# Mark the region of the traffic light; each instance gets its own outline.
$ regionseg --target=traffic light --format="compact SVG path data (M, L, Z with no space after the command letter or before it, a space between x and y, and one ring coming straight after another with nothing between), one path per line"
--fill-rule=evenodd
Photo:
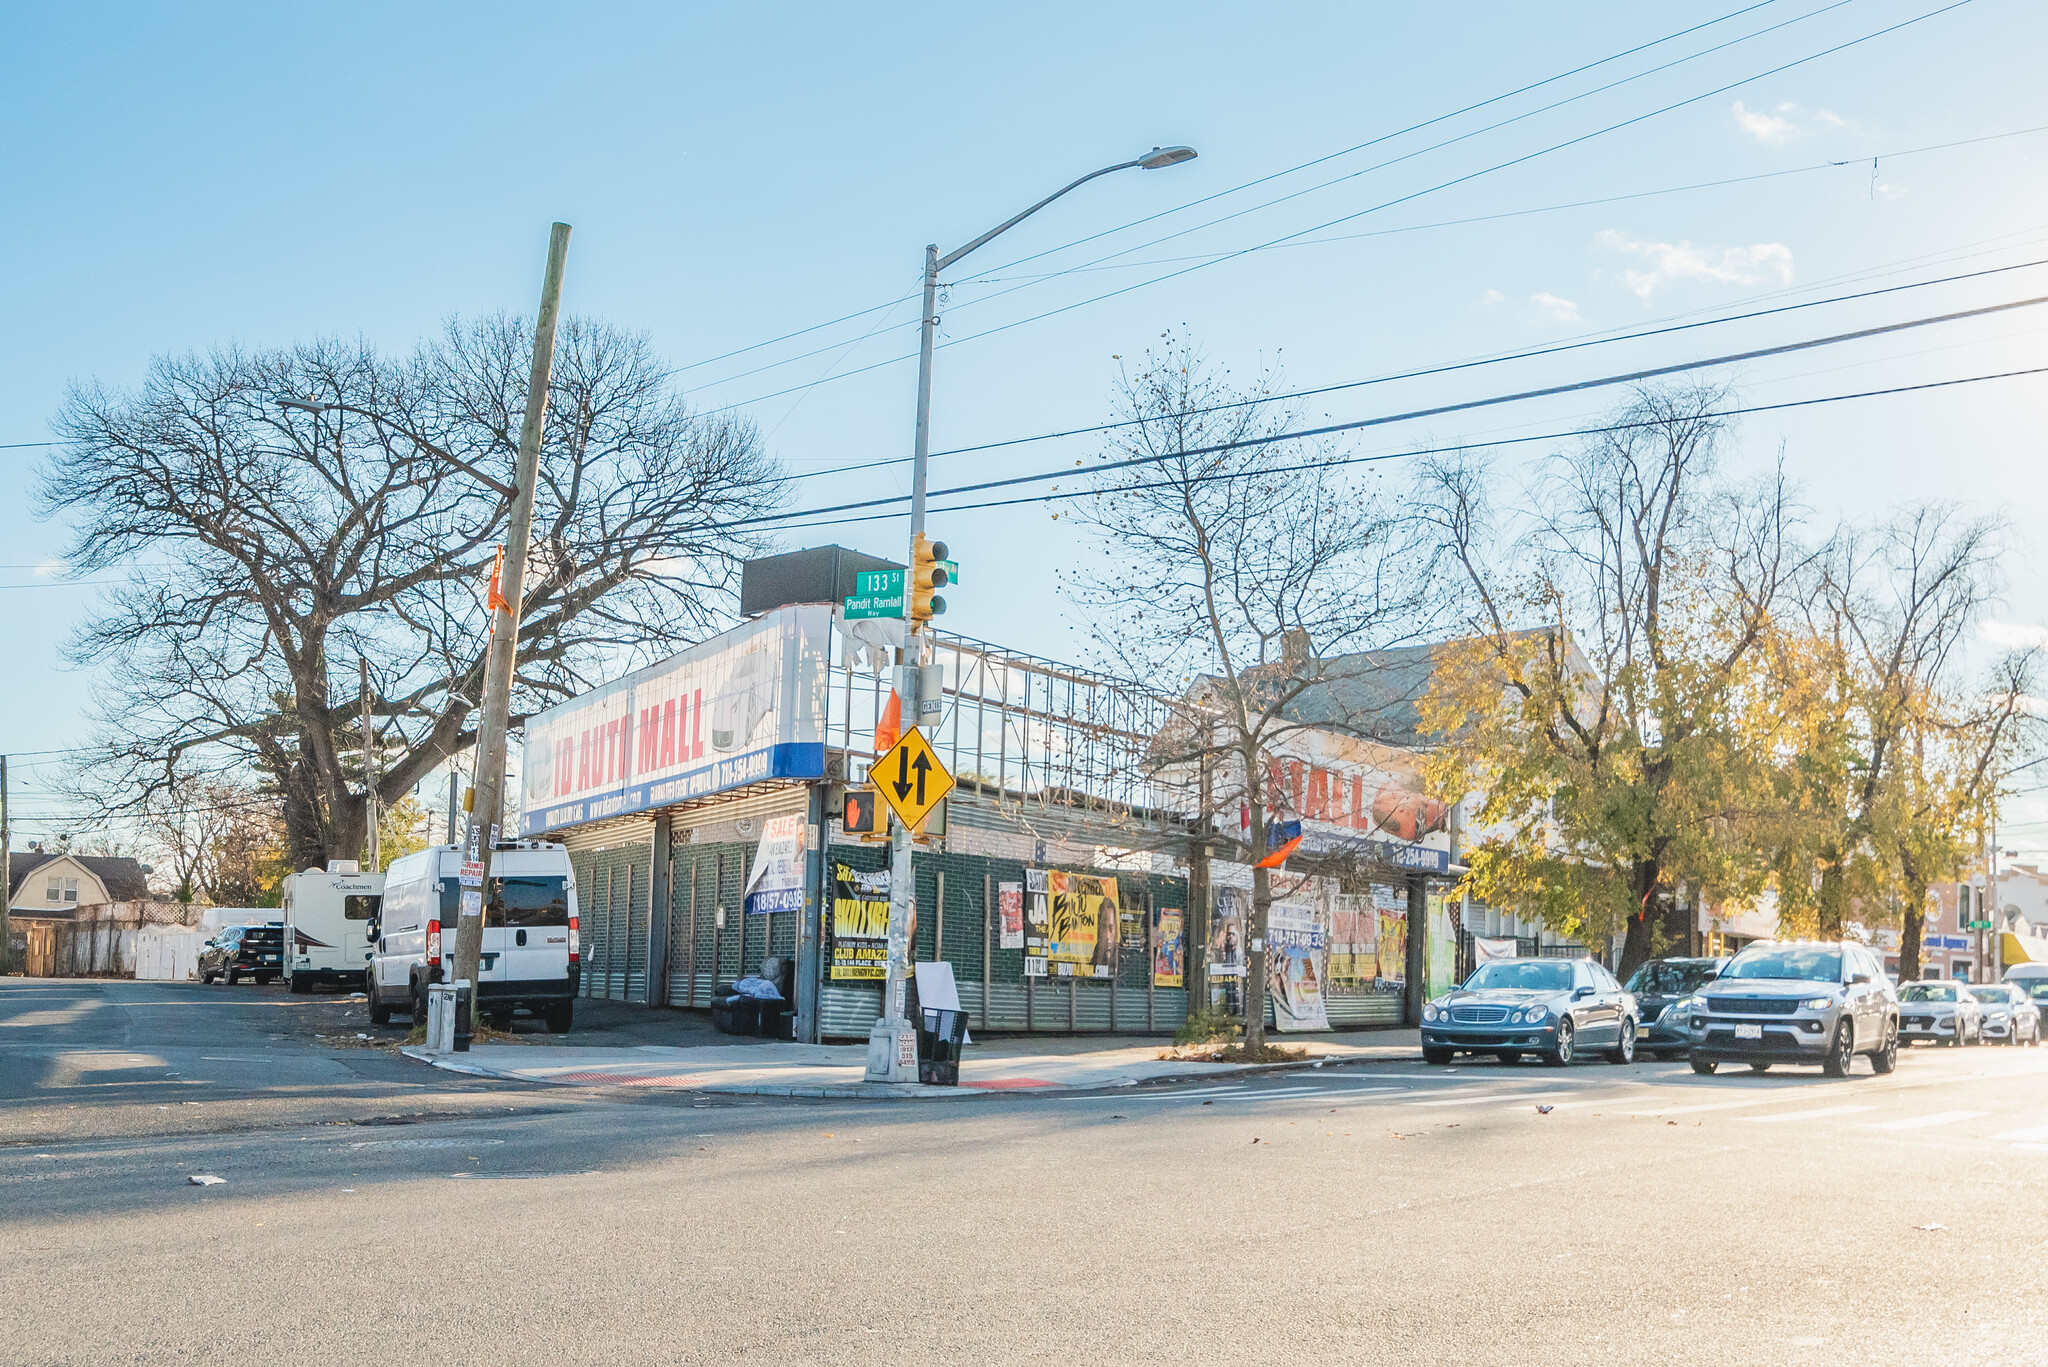
M910 615L913 624L921 624L946 611L946 601L938 592L952 582L949 573L943 563L948 557L948 549L945 543L933 540L920 533L912 539L912 562L909 573Z

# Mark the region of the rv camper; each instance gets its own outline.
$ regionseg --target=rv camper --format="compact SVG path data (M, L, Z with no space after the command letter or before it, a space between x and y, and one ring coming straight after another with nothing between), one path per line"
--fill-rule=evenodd
M344 869L333 864L328 871L306 870L284 878L283 899L288 984L293 993L311 992L316 982L357 986L362 984L372 949L366 932L378 917L386 876L379 873L355 873L353 862Z

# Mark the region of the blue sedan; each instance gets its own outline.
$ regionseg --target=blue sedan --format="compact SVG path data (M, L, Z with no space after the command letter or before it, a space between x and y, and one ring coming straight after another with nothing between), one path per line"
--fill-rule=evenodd
M1462 986L1424 1006L1421 1032L1424 1062L1435 1065L1448 1064L1458 1052L1495 1054L1504 1063L1516 1062L1523 1052L1533 1052L1549 1066L1566 1066L1582 1051L1603 1051L1610 1062L1632 1063L1640 1024L1635 1000L1605 968L1590 959L1501 959L1481 965Z

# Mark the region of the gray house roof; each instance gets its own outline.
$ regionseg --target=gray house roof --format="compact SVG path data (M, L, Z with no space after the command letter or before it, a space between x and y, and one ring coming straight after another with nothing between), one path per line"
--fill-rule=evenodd
M27 877L36 869L55 860L67 857L87 870L103 884L111 901L122 902L143 900L148 896L146 872L140 862L130 857L114 857L41 853L10 854L8 860L8 898L11 902Z

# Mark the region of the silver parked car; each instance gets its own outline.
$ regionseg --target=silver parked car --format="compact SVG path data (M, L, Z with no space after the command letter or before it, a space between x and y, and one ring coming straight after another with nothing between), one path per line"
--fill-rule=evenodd
M1639 1025L1635 1000L1605 968L1590 959L1518 958L1482 963L1462 986L1425 1005L1421 1030L1424 1062L1447 1065L1458 1052L1492 1053L1505 1063L1515 1063L1524 1052L1534 1052L1551 1067L1568 1065L1581 1051L1604 1051L1610 1062L1632 1063Z
M1952 1046L1981 1042L1983 1034L1983 1012L1967 983L1941 980L1924 980L1904 983L1898 990L1900 1009L1900 1040L1905 1043L1920 1041Z
M1694 1072L1711 1075L1721 1062L1743 1062L1759 1073L1778 1063L1819 1064L1829 1076L1847 1076L1856 1054L1868 1054L1877 1073L1890 1073L1896 1065L1900 1015L1892 984L1868 949L1856 942L1755 942L1743 948L1711 983L1669 1010L1684 1010L1697 1042L1689 1055Z
M1982 1011L1980 1038L1987 1042L2034 1046L2039 1044L2041 1024L2040 1013L2034 1001L2014 982L1973 986L1967 989Z

